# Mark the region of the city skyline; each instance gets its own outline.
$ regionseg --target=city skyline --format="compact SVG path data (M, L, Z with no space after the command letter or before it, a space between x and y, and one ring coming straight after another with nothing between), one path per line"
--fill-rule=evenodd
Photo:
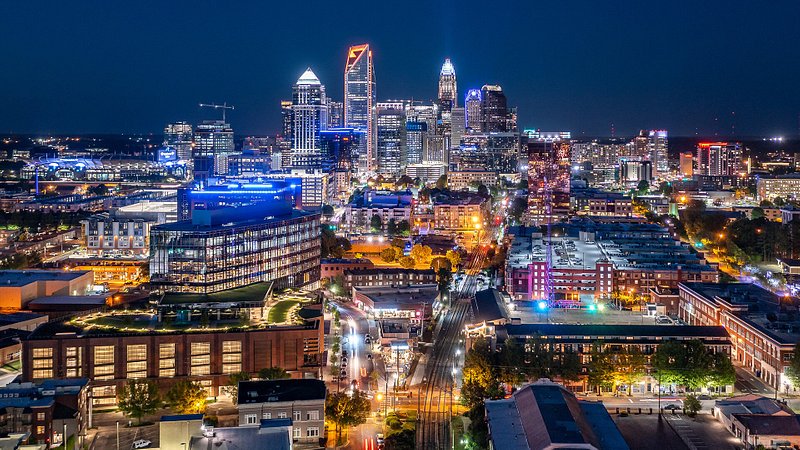
M192 123L217 117L196 107L198 101L228 102L237 106L229 120L239 134L272 134L280 130L280 100L287 98L287 88L306 67L312 66L334 101L342 101L342 61L349 46L368 42L374 54L378 101L409 98L436 100L439 67L449 57L459 75L460 93L489 84L502 85L511 106L518 106L520 128L569 129L576 135L609 135L613 124L617 135L629 135L640 129L669 129L672 136L715 135L794 135L798 133L800 96L790 75L797 72L798 49L788 44L800 38L791 24L799 6L786 3L764 8L737 3L665 6L654 21L650 12L624 6L611 7L582 3L571 8L510 2L490 16L499 23L492 35L471 33L469 24L481 4L442 2L424 14L413 5L393 11L356 2L350 7L364 12L362 26L321 28L322 41L310 33L289 38L287 25L268 27L255 37L251 29L271 17L282 17L291 7L246 5L214 11L223 27L212 29L191 26L208 18L208 9L170 5L155 15L144 6L86 8L53 4L48 10L17 4L2 25L7 56L16 68L0 74L0 131L27 133L156 133L167 123L182 120ZM388 20L406 24L418 31L403 39L379 24ZM345 12L321 3L315 9L329 21L344 20ZM199 64L209 52L224 56L222 65L217 60L212 71ZM541 17L537 27L526 26Z

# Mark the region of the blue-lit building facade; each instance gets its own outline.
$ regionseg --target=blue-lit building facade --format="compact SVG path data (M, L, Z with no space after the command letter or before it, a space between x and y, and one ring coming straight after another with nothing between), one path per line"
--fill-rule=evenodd
M216 190L184 192L178 203L190 206L191 218L150 228L150 280L152 288L160 291L206 294L262 282L273 282L275 288L302 287L319 281L320 259L320 215L294 209L291 201L293 194L291 184L270 187L253 185L241 185L224 192L222 188Z

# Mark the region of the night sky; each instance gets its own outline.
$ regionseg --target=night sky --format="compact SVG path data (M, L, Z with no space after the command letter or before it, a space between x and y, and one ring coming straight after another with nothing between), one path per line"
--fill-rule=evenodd
M195 122L218 114L198 109L197 102L229 102L237 107L228 117L237 133L277 133L280 123L279 100L290 97L291 86L308 65L312 67L335 100L341 100L343 67L347 46L365 41L373 45L379 100L399 98L432 99L436 94L438 71L445 57L451 57L457 72L460 103L467 88L499 83L519 111L520 127L573 131L574 135L609 135L612 122L618 135L630 134L640 128L666 128L674 135L730 135L735 111L735 135L796 135L800 126L800 3L795 0L745 1L538 1L412 0L402 1L284 0L236 1L32 1L4 2L0 10L0 132L37 133L160 133L166 122L180 120Z

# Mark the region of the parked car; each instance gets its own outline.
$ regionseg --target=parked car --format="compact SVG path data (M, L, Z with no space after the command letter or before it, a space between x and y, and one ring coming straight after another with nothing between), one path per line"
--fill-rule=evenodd
M661 409L672 411L682 410L682 407L676 404L669 404L665 406Z
M135 441L134 441L132 445L132 448L136 449L149 448L152 442L149 440L144 439L140 439Z

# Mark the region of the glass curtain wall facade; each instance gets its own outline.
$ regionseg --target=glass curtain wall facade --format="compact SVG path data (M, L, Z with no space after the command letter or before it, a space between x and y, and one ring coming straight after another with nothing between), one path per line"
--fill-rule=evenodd
M320 215L294 211L292 215L266 220L256 220L206 228L193 226L190 222L179 222L151 228L151 256L150 271L153 288L171 292L210 293L240 287L259 282L275 282L275 288L300 287L318 280L320 267Z
M373 121L373 109L376 99L376 88L371 50L368 43L349 47L346 63L344 77L344 117L345 127L352 128L362 131L366 131L367 136L366 145L358 161L359 169L368 171L373 169L375 163Z
M408 160L405 150L406 131L405 110L402 102L386 102L377 104L376 111L376 132L377 168L379 173L389 175L397 174L404 170Z

